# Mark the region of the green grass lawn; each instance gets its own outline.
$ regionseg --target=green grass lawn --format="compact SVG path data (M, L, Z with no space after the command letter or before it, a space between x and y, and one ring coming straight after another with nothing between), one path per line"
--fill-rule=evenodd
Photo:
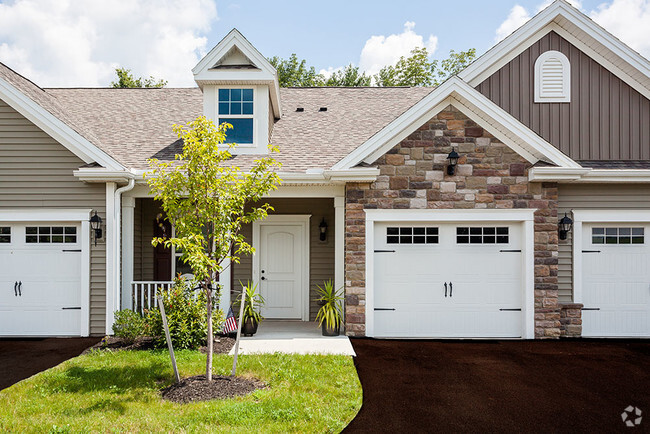
M131 432L135 431L192 432L198 431L257 432L339 432L354 418L361 406L362 391L351 357L315 355L244 355L239 358L238 375L258 377L269 386L246 396L223 400L185 404L168 403L160 398L159 390L171 384L173 375L168 353L161 351L123 351L119 352L96 352L75 358L6 389L0 392L0 432ZM182 377L205 373L205 356L195 351L179 351L176 356ZM229 375L232 365L232 356L214 356L214 375Z

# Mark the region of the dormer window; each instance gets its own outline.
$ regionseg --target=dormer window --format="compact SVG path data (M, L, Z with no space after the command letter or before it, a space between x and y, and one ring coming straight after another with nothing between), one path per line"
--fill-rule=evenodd
M226 143L249 144L254 144L254 89L250 88L220 88L218 91L218 120L219 124L226 122L232 125L234 128L227 131L227 136Z
M534 69L535 73L534 84L534 101L537 103L560 102L570 102L570 64L568 59L565 55L558 51L546 51L537 58Z

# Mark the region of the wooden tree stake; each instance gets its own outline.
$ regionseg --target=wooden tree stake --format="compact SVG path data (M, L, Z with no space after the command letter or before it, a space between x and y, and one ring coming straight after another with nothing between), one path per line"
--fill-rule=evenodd
M160 308L163 324L169 351L172 363L172 365L176 381L176 383L180 383L180 378L177 366L174 352L170 334L163 302L162 297L157 296L159 308Z
M242 287L242 297L240 307L240 312L238 326L237 334L234 353L234 357L233 366L231 374L234 377L236 373L236 369L238 357L239 345L243 320L244 307L246 296L246 292Z

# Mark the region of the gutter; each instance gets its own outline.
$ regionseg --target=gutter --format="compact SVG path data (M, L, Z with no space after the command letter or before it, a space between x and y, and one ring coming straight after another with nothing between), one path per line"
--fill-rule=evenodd
M122 280L121 277L121 257L122 253L121 246L122 231L121 222L121 197L123 193L132 190L135 185L135 177L129 178L128 185L116 189L114 195L114 219L113 219L115 227L113 231L113 244L114 248L113 261L114 259L113 270L114 274L113 281L115 285L115 291L114 302L117 302L113 309L121 307L121 301L120 299L122 291L118 291L121 285Z

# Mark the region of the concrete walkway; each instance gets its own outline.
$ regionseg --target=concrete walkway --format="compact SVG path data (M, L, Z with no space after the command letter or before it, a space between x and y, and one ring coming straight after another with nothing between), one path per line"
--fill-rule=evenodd
M240 343L240 354L267 353L319 354L348 355L352 356L356 355L348 337L346 336L328 337L322 336L321 331L314 322L264 320L259 326L257 333L251 337L242 337ZM233 354L234 348L229 353Z

